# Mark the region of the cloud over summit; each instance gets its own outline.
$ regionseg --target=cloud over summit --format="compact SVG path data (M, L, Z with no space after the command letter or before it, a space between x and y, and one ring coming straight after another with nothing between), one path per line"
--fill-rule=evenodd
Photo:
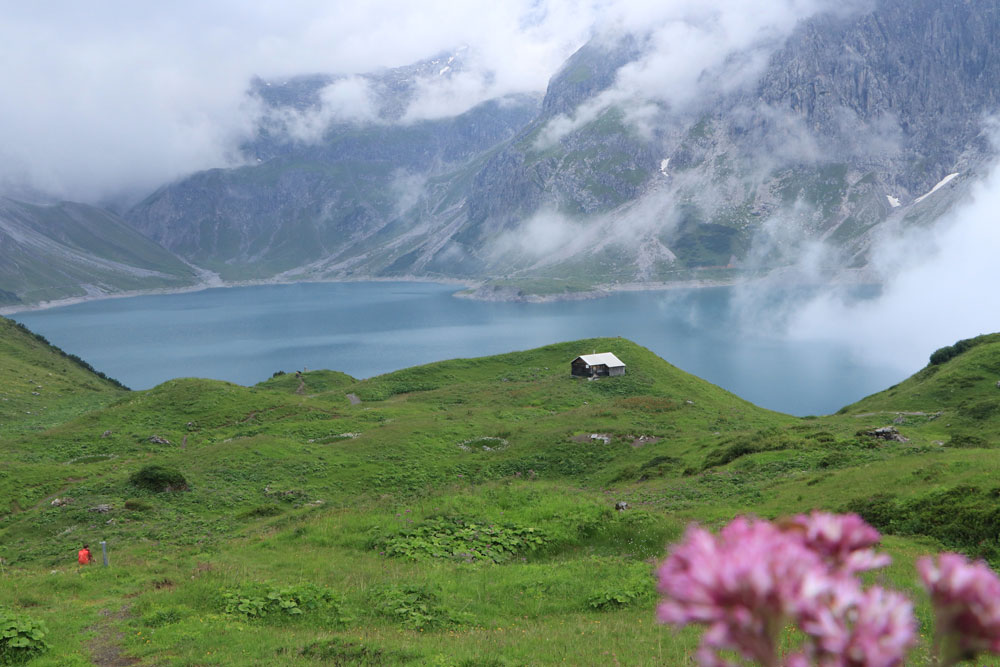
M462 45L469 45L468 67L458 77L421 82L404 122L462 111L485 99L515 92L540 92L567 57L598 32L650 32L652 48L644 59L622 71L616 91L626 95L639 92L644 99L676 101L695 79L735 50L784 35L800 18L833 6L828 0L787 0L750 6L737 0L601 1L573 0L514 0L507 2L429 0L419 3L379 0L364 2L300 0L278 3L221 0L138 5L118 0L87 5L59 0L43 5L9 3L0 30L0 85L6 93L0 99L0 191L34 190L60 197L91 202L145 194L159 185L199 169L239 163L239 146L252 131L261 110L245 95L252 76L274 79L312 73L348 75L401 66ZM290 131L313 137L329 119L364 120L371 115L365 90L354 81L330 92L323 113L305 120L290 118Z

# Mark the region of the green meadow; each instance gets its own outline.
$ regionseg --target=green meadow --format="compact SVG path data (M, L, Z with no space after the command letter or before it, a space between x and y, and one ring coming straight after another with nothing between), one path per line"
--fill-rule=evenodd
M655 623L655 566L692 521L715 528L744 513L771 518L817 509L858 512L882 531L894 564L871 579L911 594L926 637L932 617L912 567L918 556L950 548L1000 564L1000 336L984 336L935 353L933 362L905 382L827 416L799 418L764 410L681 370L627 339L589 339L478 359L460 359L411 368L360 381L335 371L288 372L250 387L203 379L176 379L148 391L130 392L8 320L0 319L0 625L21 645L0 645L0 662L55 665L678 665L691 664L700 633L691 628L678 633ZM570 360L592 350L613 352L627 364L627 375L590 381L569 376ZM75 553L87 543L99 562L81 568ZM915 649L910 663L926 663L926 645ZM101 541L108 547L109 567L101 566Z

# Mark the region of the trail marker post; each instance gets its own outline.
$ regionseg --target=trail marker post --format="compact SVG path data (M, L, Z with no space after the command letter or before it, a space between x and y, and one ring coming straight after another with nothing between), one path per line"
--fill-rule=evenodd
M100 543L102 551L103 563L104 568L109 566L107 550L107 542L102 540Z

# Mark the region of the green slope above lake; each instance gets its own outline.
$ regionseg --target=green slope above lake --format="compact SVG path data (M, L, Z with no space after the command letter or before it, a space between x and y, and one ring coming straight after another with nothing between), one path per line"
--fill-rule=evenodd
M913 558L944 547L999 560L1000 500L993 491L1000 468L994 414L1000 342L991 336L893 388L828 417L801 419L764 410L682 371L626 339L589 339L485 358L438 362L360 381L335 371L286 372L251 388L205 379L177 379L140 393L119 390L9 322L0 319L0 373L9 393L18 378L53 373L52 392L26 385L15 395L61 418L38 422L9 410L0 433L0 557L3 563L0 608L47 624L51 649L34 658L30 665L112 664L108 657L143 665L238 664L411 664L415 665L686 664L692 660L697 633L675 633L655 624L651 566L691 520L715 526L745 512L772 518L817 508L859 511L887 534L883 545L896 560L883 576L890 586L914 592ZM627 364L627 375L590 380L570 377L570 360L593 351L612 352ZM75 551L104 540L112 566L77 569ZM918 615L929 620L927 601L917 592ZM912 664L926 662L926 647L913 653Z

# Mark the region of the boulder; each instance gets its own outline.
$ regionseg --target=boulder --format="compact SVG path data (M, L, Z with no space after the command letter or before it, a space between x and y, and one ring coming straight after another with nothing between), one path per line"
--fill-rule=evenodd
M884 440L904 443L910 440L905 437L893 426L886 426L859 432L858 435Z

